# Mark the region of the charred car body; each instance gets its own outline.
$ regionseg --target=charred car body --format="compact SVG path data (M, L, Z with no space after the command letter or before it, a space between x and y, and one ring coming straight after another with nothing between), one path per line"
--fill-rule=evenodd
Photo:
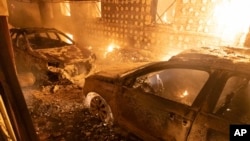
M119 62L149 62L151 60L156 59L152 56L152 52L149 51L144 49L138 49L126 47L124 48L114 48L113 51L109 52L106 54L105 55L105 59L110 60L108 61Z
M250 124L250 81L250 67L250 56L242 53L250 52L247 50L235 50L232 48L221 47L217 49L202 48L181 53L173 57L167 61L151 63L125 72L120 66L114 69L110 68L106 71L101 71L87 78L85 84L83 91L85 98L85 106L95 115L105 122L118 124L132 132L144 140L174 140L178 141L191 140L202 140L207 141L212 140L229 141L229 124ZM116 70L119 69L124 71Z
M10 29L10 32L13 44L14 51L17 68L18 73L28 72L32 72L35 77L37 82L58 82L58 80L67 80L80 86L82 86L82 81L84 77L92 68L93 63L95 59L95 55L89 50L85 48L81 48L77 47L74 41L64 33L56 29L52 28L41 28L34 27L30 28L14 28Z

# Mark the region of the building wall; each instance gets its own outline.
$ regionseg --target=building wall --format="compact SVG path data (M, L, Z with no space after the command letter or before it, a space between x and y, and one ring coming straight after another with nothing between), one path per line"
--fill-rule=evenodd
M195 47L227 45L236 46L242 45L242 40L238 40L245 37L241 35L233 41L226 41L222 40L221 36L223 33L219 30L216 22L213 16L213 11L215 7L220 1L210 0L177 0L174 21L170 24L157 24L153 23L154 15L153 17L154 9L153 5L156 0L126 0L122 1L114 0L102 0L102 18L88 22L83 22L83 27L84 37L87 43L99 48L113 42L123 47L128 47L148 49L158 53L168 53L168 52L176 49L181 50Z
M10 10L10 21L16 26L22 26L26 25L31 26L45 26L54 27L64 31L65 32L73 33L78 43L84 46L92 46L97 51L102 50L111 43L117 44L118 46L136 48L149 50L157 54L160 53L167 54L175 50L181 50L195 47L228 45L233 46L242 46L245 36L244 34L240 34L232 40L227 40L223 39L224 33L223 28L220 27L214 17L214 10L217 5L225 0L176 0L174 17L172 23L164 24L155 23L157 0L102 0L101 9L101 17L96 16L96 12L95 1L74 1L70 3L70 16L66 16L61 13L61 3L46 3L42 6L37 3L21 3L14 0L9 0ZM30 16L29 21L24 14ZM24 10L28 7L33 10Z

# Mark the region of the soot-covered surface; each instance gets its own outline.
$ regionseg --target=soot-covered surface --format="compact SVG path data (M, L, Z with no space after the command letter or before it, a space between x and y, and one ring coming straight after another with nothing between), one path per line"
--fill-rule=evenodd
M48 86L41 88L24 88L23 91L33 122L36 131L38 136L41 141L97 141L101 140L110 141L135 141L139 140L121 128L115 125L111 126L103 123L89 113L87 109L84 108L83 103L84 98L81 94L81 89L72 85L58 85L54 86Z

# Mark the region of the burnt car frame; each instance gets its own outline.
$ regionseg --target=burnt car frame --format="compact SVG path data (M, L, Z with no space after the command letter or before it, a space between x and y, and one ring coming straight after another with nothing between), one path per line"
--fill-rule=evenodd
M74 41L68 36L64 33L54 28L26 27L28 28L14 28L10 29L10 31L15 57L16 62L17 70L19 74L30 72L35 76L36 82L58 82L64 80L74 83L82 87L82 79L85 75L89 73L95 60L95 54L86 48L82 48L78 47Z
M137 136L142 139L150 141L157 140L174 140L178 141L191 140L200 140L204 141L215 140L225 141L229 140L229 124L250 124L250 85L249 81L250 77L250 57L246 53L250 50L235 50L232 48L220 47L218 48L201 48L184 52L177 55L166 61L150 63L129 71L125 71L120 66L113 69L111 68L99 72L87 78L83 89L84 99L84 103L91 113L107 123L114 124L118 124Z
M139 49L127 47L122 47L124 48L113 48L113 50L105 54L105 59L112 62L149 62L151 60L156 59L152 56L152 52L149 51L145 49Z

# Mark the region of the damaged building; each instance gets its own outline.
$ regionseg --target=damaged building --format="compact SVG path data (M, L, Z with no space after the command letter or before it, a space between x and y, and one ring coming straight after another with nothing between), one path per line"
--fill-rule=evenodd
M114 44L120 48L129 48L141 50L146 50L141 54L151 57L147 51L155 53L154 56L158 60L171 52L195 47L208 46L242 46L249 28L249 22L247 12L248 8L241 2L219 0L221 1L209 0L172 0L168 1L160 0L122 0L84 1L71 1L49 0L45 1L27 0L11 0L9 3L10 16L9 20L10 24L17 27L30 26L41 26L58 28L74 36L75 40L80 44L91 47L95 52L105 52L110 44ZM103 57L104 53L98 56ZM241 6L241 10L237 9ZM232 16L226 16L231 14Z
M11 43L7 42L8 47L13 47L14 54L8 57L15 57L14 67L16 71L36 133L41 140L96 140L102 138L109 140L131 140L135 141L148 140L194 140L198 138L205 141L210 140L227 140L229 136L227 124L240 123L249 124L249 110L243 107L248 107L250 77L248 65L250 61L249 53L250 41L250 12L248 0L6 0L8 12L7 20ZM22 120L12 118L19 115L11 114L10 119L2 130L3 138L9 137L13 140L23 138L19 135L14 135L23 127L18 127L15 122L19 122ZM1 74L0 89L1 95L9 94L5 76ZM46 83L39 83L39 88L33 89L34 84L46 77ZM34 131L27 119L28 126L24 126L31 135ZM1 70L7 74L7 70L3 69L6 64L0 61ZM240 115L239 111L245 114L240 120L234 115ZM7 111L18 106L7 105ZM126 128L126 133L115 125ZM14 97L3 97L5 104L8 99ZM241 99L242 105L234 109ZM38 34L42 41L37 43ZM177 94L172 97L168 96L169 93ZM34 62L27 56L35 57ZM29 81L23 85L22 80ZM222 118L226 118L233 122L226 121ZM83 117L88 124L82 122ZM13 129L9 127L14 122L13 127ZM125 124L119 121L128 121ZM23 55L20 50L25 51ZM22 55L28 57L23 59ZM26 104L19 102L22 106ZM36 139L35 135L30 137ZM77 51L72 49L77 47ZM22 91L18 91L19 96ZM143 130L143 126L148 128Z

